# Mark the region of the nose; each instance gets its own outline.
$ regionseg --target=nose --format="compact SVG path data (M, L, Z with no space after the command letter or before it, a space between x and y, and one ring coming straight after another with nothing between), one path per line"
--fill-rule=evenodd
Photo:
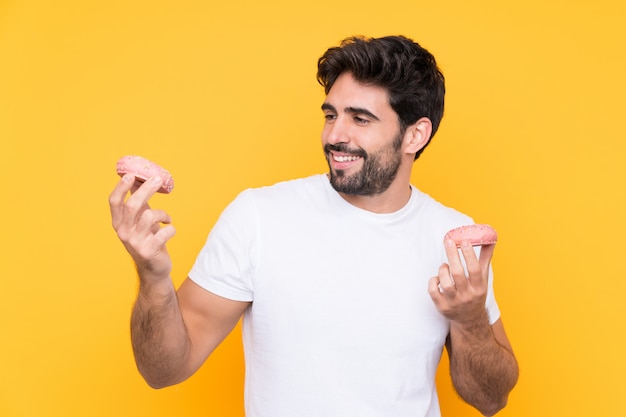
M328 122L325 124L322 136L324 142L329 144L346 143L350 142L350 138L349 129L345 121L345 118L338 117L331 122Z

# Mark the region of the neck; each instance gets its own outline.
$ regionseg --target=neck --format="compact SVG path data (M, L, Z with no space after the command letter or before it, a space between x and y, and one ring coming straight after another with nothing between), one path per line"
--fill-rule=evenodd
M341 197L351 204L361 209L375 213L382 214L395 212L399 210L407 204L411 196L410 177L410 171L409 175L398 172L397 176L389 188L380 194L369 196L354 195L342 193L339 193Z

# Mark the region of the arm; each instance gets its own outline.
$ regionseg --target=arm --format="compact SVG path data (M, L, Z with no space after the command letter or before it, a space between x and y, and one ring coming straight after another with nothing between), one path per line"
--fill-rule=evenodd
M149 385L154 388L160 388L176 384L183 381L195 373L214 350L226 337L236 325L249 303L235 301L220 297L205 290L187 278L176 293L170 279L164 282L162 288L158 286L140 285L140 291L131 316L131 339L136 363L139 371Z
M470 245L462 245L461 250L467 266L467 277L454 242L445 242L449 263L440 266L439 275L431 280L429 291L439 311L450 320L450 332L446 345L450 360L450 369L452 380L456 390L463 399L487 416L495 414L505 406L510 392L516 383L518 376L518 365L500 319L490 326L487 313L484 307L487 292L489 265L495 245L483 246L479 260Z
M446 345L450 360L450 371L454 387L460 396L467 402L487 416L493 415L506 406L509 393L516 383L518 376L518 366L500 319L490 327L485 316L485 321L466 328L458 327L452 328Z
M133 192L125 202L125 197L134 185L133 175L125 175L109 197L113 226L122 242L135 262L139 278L139 292L131 317L131 339L138 369L150 386L157 388L181 382L195 372L209 355L234 327L248 304L224 299L206 291L187 279L176 293L170 276L171 262L165 244L175 233L169 217L164 211L150 209L147 202L160 186L159 177L155 182L148 181Z

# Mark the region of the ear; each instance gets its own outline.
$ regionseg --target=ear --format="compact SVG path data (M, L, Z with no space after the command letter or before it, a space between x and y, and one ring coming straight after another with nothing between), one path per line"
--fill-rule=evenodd
M432 123L429 118L423 117L407 128L405 132L404 143L406 153L415 154L427 144L432 134Z

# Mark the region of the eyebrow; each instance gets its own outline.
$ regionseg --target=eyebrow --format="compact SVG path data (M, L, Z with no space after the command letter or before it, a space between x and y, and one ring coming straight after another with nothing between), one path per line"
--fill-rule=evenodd
M356 114L362 114L367 116L377 121L381 120L370 111L364 108L356 107L347 107L343 110L347 113ZM332 111L336 113L337 112L336 108L332 105L328 103L323 103L321 107L322 110L328 110Z

